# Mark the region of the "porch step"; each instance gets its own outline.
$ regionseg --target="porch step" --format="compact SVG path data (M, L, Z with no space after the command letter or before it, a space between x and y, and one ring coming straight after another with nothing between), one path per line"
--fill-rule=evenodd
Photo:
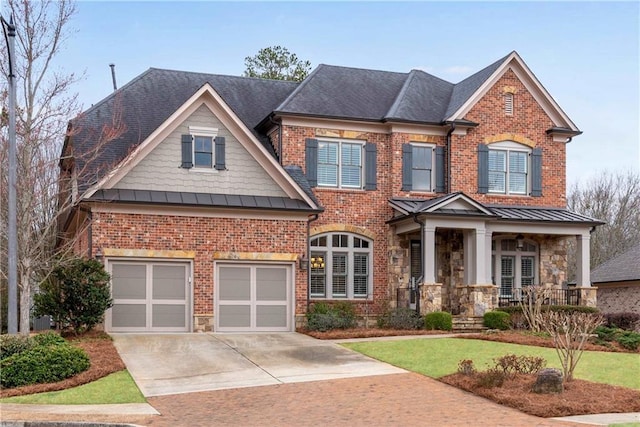
M452 319L452 332L457 333L470 332L474 333L481 332L488 329L483 325L483 317L476 317L455 315Z

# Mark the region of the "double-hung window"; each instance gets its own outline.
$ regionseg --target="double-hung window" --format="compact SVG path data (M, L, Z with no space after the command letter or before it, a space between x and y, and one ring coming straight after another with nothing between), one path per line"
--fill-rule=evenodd
M371 294L372 282L371 268L372 264L372 242L362 237L348 233L329 233L312 238L310 242L311 249L310 264L310 287L309 291L312 298L345 299L366 298Z
M196 167L213 168L213 136L195 135L193 136L194 158L194 166Z
M189 134L182 134L182 163L181 167L188 169L194 168L199 171L210 169L225 170L225 138L218 136L218 129L205 127L193 126L189 126Z
M363 144L341 141L330 141L318 140L318 147L317 182L319 186L323 186L345 188L362 188L363 172Z
M529 194L530 188L529 166L531 150L527 147L510 141L490 145L487 151L487 155L488 193L495 193L521 195L525 195Z
M434 191L433 181L434 169L434 146L416 145L412 144L412 190L417 191Z

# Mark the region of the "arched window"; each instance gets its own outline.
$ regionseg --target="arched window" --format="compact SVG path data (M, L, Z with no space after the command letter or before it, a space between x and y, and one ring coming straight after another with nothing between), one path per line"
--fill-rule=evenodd
M516 239L512 237L496 237L492 243L492 275L493 283L500 287L500 297L510 297L515 294L514 290L520 289L524 286L535 285L538 281L538 257L536 244L532 241L524 240L522 247L518 248Z
M372 287L372 260L373 242L362 236L349 233L336 232L313 236L310 241L311 250L310 265L310 297L314 298L343 299L367 298L371 295Z

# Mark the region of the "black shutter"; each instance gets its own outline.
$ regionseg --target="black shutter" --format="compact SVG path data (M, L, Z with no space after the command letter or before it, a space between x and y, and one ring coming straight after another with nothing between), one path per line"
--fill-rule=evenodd
M531 155L531 196L538 197L542 196L542 150L539 148L534 148Z
M484 144L478 144L478 193L483 194L488 193L489 186L488 155L488 147Z
M445 162L444 147L440 146L435 146L435 174L436 180L435 191L441 193L445 192Z
M214 139L215 145L215 166L214 166L216 170L226 170L225 161L225 137L217 137Z
M192 135L188 134L184 134L181 139L182 143L182 160L181 167L189 169L193 167L193 162L192 139Z
M377 145L373 143L365 143L365 183L364 190L376 190L377 186Z
M306 141L305 157L306 171L306 177L311 187L317 187L317 174L318 152L318 143L317 139L307 138Z
M402 147L402 191L411 191L412 189L412 144L403 144Z

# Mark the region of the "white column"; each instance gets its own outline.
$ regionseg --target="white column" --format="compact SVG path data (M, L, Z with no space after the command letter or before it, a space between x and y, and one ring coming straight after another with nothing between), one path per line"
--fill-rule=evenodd
M474 233L475 271L476 272L474 284L487 284L492 282L486 279L490 273L490 263L487 258L486 245L486 230L483 228L476 228ZM489 259L490 261L490 255L491 251L489 251Z
M590 274L590 234L589 232L576 236L577 250L577 272L576 281L578 287L591 287Z
M424 273L424 283L428 284L432 284L436 283L435 259L435 227L424 226L423 245L424 261L423 259Z
M476 261L475 252L474 235L471 230L464 230L464 285L469 285L477 283L475 277L475 265Z

